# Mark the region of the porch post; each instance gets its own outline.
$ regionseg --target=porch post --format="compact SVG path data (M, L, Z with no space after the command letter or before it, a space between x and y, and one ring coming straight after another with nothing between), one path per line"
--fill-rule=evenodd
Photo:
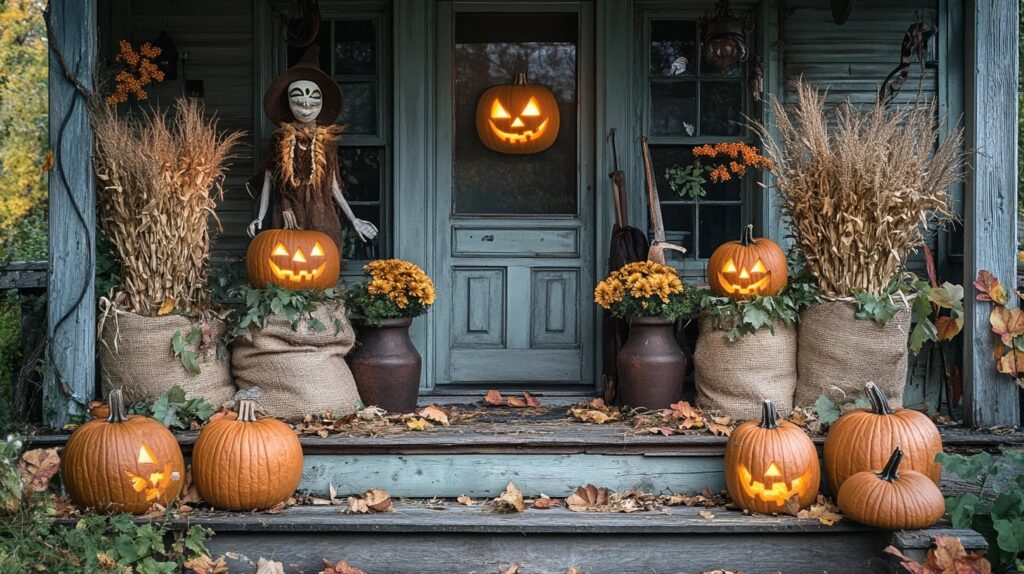
M1017 208L1016 187L1017 147L1018 29L1018 3L1002 0L973 0L967 3L966 92L967 147L977 150L965 193L965 250L964 285L968 286L964 335L964 414L966 422L974 428L1020 424L1018 388L1010 378L996 371L993 355L996 338L990 331L989 322L990 303L974 301L975 291L970 287L979 270L988 269L1012 288L1016 280Z
M92 88L92 75L96 60L96 0L49 0L49 19L53 33L49 64L49 140L56 164L49 173L49 263L47 332L49 339L50 368L47 372L43 392L43 419L53 427L62 427L72 414L81 413L93 395L95 382L95 192L91 160L93 136L86 109L86 102L65 75L52 48L60 51L71 74L85 87Z

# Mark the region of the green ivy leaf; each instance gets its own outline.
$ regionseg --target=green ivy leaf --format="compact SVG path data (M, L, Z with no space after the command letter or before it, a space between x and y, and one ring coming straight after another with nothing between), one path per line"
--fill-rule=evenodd
M928 317L924 319L917 321L912 329L909 341L909 347L912 352L917 353L921 350L926 342L937 340L938 334L936 326Z
M841 415L841 411L833 401L826 396L823 395L818 397L812 409L818 417L819 421L824 425L832 425Z
M994 461L992 455L986 452L983 452L968 456L953 454L939 453L935 459L943 465L943 469L964 479L980 485L998 468Z
M1024 552L1024 519L1013 520L1001 519L994 519L993 526L997 533L997 542L999 547L1003 550L1012 553Z
M980 507L985 505L983 499L972 493L967 493L946 499L946 508L954 528L970 528L973 522L974 516Z

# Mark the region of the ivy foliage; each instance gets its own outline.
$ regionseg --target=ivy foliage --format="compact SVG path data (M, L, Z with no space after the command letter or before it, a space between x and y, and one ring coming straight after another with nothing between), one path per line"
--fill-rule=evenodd
M975 485L978 490L946 498L946 506L954 528L971 528L984 535L989 544L988 557L993 563L1005 567L1024 570L1024 474L1019 474L1019 469L1024 467L1024 450L1004 450L1000 457L984 452L968 456L941 453L936 457L945 470Z
M799 257L791 253L789 257L790 279L785 289L779 295L766 297L759 295L747 300L737 301L724 297L717 296L706 290L701 293L699 308L705 315L715 319L721 324L731 326L726 335L731 342L766 327L774 335L777 323L780 322L788 326L794 325L799 319L799 313L820 300L820 293L815 283L808 273Z
M946 282L940 285L930 283L910 274L906 274L898 280L893 282L881 297L865 292L855 293L856 307L855 318L873 321L884 326L909 304L913 325L909 341L910 349L917 354L928 341L935 343L950 340L959 334L964 324L963 286Z
M334 288L322 290L302 290L294 291L271 285L263 289L258 289L249 285L241 285L233 290L232 294L242 300L243 306L236 315L237 321L228 337L232 339L243 334L253 327L259 328L265 325L266 319L272 315L281 315L289 321L293 330L297 330L303 322L313 331L323 331L329 327L312 315L324 302L341 300L343 294ZM344 329L342 319L338 316L330 327L334 329L335 335Z
M129 412L135 414L142 414L154 418L168 427L184 430L190 430L193 420L201 424L205 422L215 413L215 407L206 402L202 397L187 399L185 391L179 386L175 385L166 391L151 403L144 401L138 401L131 403L128 407Z

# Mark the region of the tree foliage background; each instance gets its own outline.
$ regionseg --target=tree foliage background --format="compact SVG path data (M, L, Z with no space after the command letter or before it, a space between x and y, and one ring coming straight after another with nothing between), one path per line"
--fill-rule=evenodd
M42 12L45 7L45 0L0 0L0 266L11 260L32 260L45 259L47 255L47 229L46 214L47 180L43 167L48 145L48 95L47 82L48 49ZM11 382L20 363L20 302L15 292L0 292L0 405L10 390Z

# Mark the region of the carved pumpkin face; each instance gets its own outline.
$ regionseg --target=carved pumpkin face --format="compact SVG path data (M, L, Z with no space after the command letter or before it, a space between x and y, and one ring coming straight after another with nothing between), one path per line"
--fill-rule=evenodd
M806 508L816 500L820 481L820 470L816 448L804 432L796 425L785 420L779 421L773 404L766 400L762 407L762 421L746 421L735 429L727 443L724 467L727 487L730 495L737 505L752 512L770 514L784 511L789 500L795 500L799 508Z
M540 152L551 146L557 138L560 125L559 111L554 95L544 87L527 84L525 74L519 74L515 84L494 86L485 91L478 103L476 115L477 131L483 144L494 151L510 154L527 154Z
M257 288L264 288L268 283L292 290L309 289L323 289L335 286L340 272L340 259L337 246L329 236L318 231L273 229L261 232L252 241L247 252L247 269L250 283Z
M707 268L707 277L710 288L715 294L738 300L750 298L758 295L765 296L776 295L784 289L788 280L785 254L777 244L767 239L753 237L753 226L747 226L742 239L725 243L713 252Z

